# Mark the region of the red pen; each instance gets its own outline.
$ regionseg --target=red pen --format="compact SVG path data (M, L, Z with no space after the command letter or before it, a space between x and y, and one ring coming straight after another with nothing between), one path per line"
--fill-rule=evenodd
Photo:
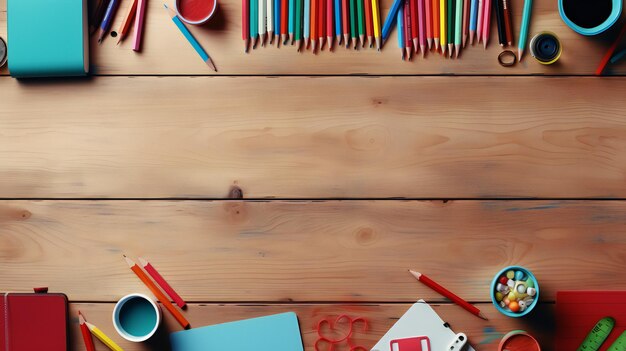
M154 280L180 308L185 308L186 304L185 302L167 282L153 266L147 261L140 257L139 256L138 260L143 269L151 276Z
M79 319L79 323L81 331L87 351L96 351L91 332L86 324L84 317L80 311L78 311Z

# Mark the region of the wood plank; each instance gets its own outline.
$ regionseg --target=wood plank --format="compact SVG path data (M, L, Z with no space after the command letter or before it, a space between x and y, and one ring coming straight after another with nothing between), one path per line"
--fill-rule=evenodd
M218 304L198 305L192 304L186 314L193 327L197 327L285 312L293 311L298 315L305 348L308 351L314 351L314 345L317 335L315 328L320 320L344 314L354 317L360 316L368 319L370 329L365 333L355 333L355 341L368 349L374 345L395 322L411 306L407 304L357 305L313 304L265 305L261 304L249 305ZM499 341L505 333L517 329L524 329L536 336L540 342L543 350L549 351L553 350L554 315L552 305L540 305L525 321L504 317L493 310L490 321L484 321L474 317L458 307L451 305L433 305L440 316L450 324L453 331L466 333L471 344L480 351L495 351ZM83 312L88 320L96 325L116 341L127 351L156 350L169 350L169 332L181 330L168 313L164 313L165 324L154 338L143 344L125 342L115 331L111 323L111 314L114 304L90 303L72 303L71 312L74 317L79 309ZM75 350L83 350L83 344L76 316L71 322L71 339ZM479 304L479 308L488 310L493 307L486 304ZM105 346L96 342L97 350L105 350ZM336 351L346 351L343 347Z
M443 301L441 296L415 281L406 269L421 270L470 301L489 302L489 282L496 272L507 265L520 264L532 270L540 282L542 300L553 301L557 290L604 289L625 290L626 280L614 278L623 275L626 245L626 201L260 201L1 201L0 206L0 291L18 291L46 285L55 291L65 291L73 301L114 301L130 291L146 291L128 268L120 255L143 256L151 260L182 296L192 302L286 301L305 302L412 302L418 297L433 301Z
M215 19L205 26L190 26L193 33L212 56L221 74L242 74L265 75L290 74L306 75L315 74L398 74L427 75L450 74L484 74L495 75L522 74L592 74L616 32L599 38L585 38L568 29L558 15L557 2L553 0L535 0L530 35L546 30L556 33L562 40L565 50L559 65L543 66L527 55L522 62L514 68L503 68L496 61L501 49L498 45L494 19L490 48L485 52L480 44L463 52L461 60L449 60L430 53L427 59L416 59L409 63L401 61L395 39L395 33L381 53L374 50L361 50L357 52L341 49L332 54L326 52L316 55L309 53L297 53L293 47L258 49L247 55L243 52L243 42L241 38L241 0L222 0L219 4ZM119 47L111 37L99 46L92 37L92 73L112 75L146 74L169 75L193 74L208 75L214 74L198 57L167 16L160 1L152 1L148 4L143 52L139 54L134 53L128 40ZM514 37L518 38L523 2L514 1ZM113 25L114 29L118 28L129 2L123 0ZM612 67L612 73L626 74L626 62ZM381 0L382 15L386 14L393 0ZM0 36L6 31L6 23L0 19ZM0 11L6 7L6 0L0 0Z
M339 77L298 78L216 77L103 77L90 80L35 81L21 82L8 78L0 79L2 136L0 143L0 198L96 198L228 197L232 186L240 187L245 198L469 198L502 197L580 198L587 197L626 198L626 120L622 118L625 107L626 80L622 78L440 77L353 78Z

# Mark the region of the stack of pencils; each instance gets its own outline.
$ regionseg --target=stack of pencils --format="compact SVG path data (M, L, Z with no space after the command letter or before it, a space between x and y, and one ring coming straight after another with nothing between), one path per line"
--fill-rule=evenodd
M315 53L326 48L331 51L335 45L343 45L347 48L367 47L381 49L382 39L380 20L379 0L242 0L242 36L246 53L251 48L270 44L295 46L298 51L309 49Z

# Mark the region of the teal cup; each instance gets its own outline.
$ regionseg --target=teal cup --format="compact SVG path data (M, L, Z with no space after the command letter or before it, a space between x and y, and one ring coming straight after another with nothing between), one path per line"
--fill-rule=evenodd
M587 36L592 36L597 35L607 30L614 25L621 15L623 5L621 0L559 0L558 4L560 16L567 25L577 33Z
M160 308L155 301L143 294L136 293L123 296L117 303L114 308L112 316L114 326L119 335L125 339L132 342L142 342L147 340L155 334L160 324L162 316Z

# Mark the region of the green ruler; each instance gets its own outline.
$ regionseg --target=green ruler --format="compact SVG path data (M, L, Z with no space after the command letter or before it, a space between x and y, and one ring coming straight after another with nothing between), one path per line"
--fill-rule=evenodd
M605 317L598 322L587 336L581 345L578 347L577 351L595 351L599 350L602 344L607 338L611 332L615 325L615 320L610 317Z
M607 351L625 351L626 349L626 331L624 331L618 338L609 348Z

